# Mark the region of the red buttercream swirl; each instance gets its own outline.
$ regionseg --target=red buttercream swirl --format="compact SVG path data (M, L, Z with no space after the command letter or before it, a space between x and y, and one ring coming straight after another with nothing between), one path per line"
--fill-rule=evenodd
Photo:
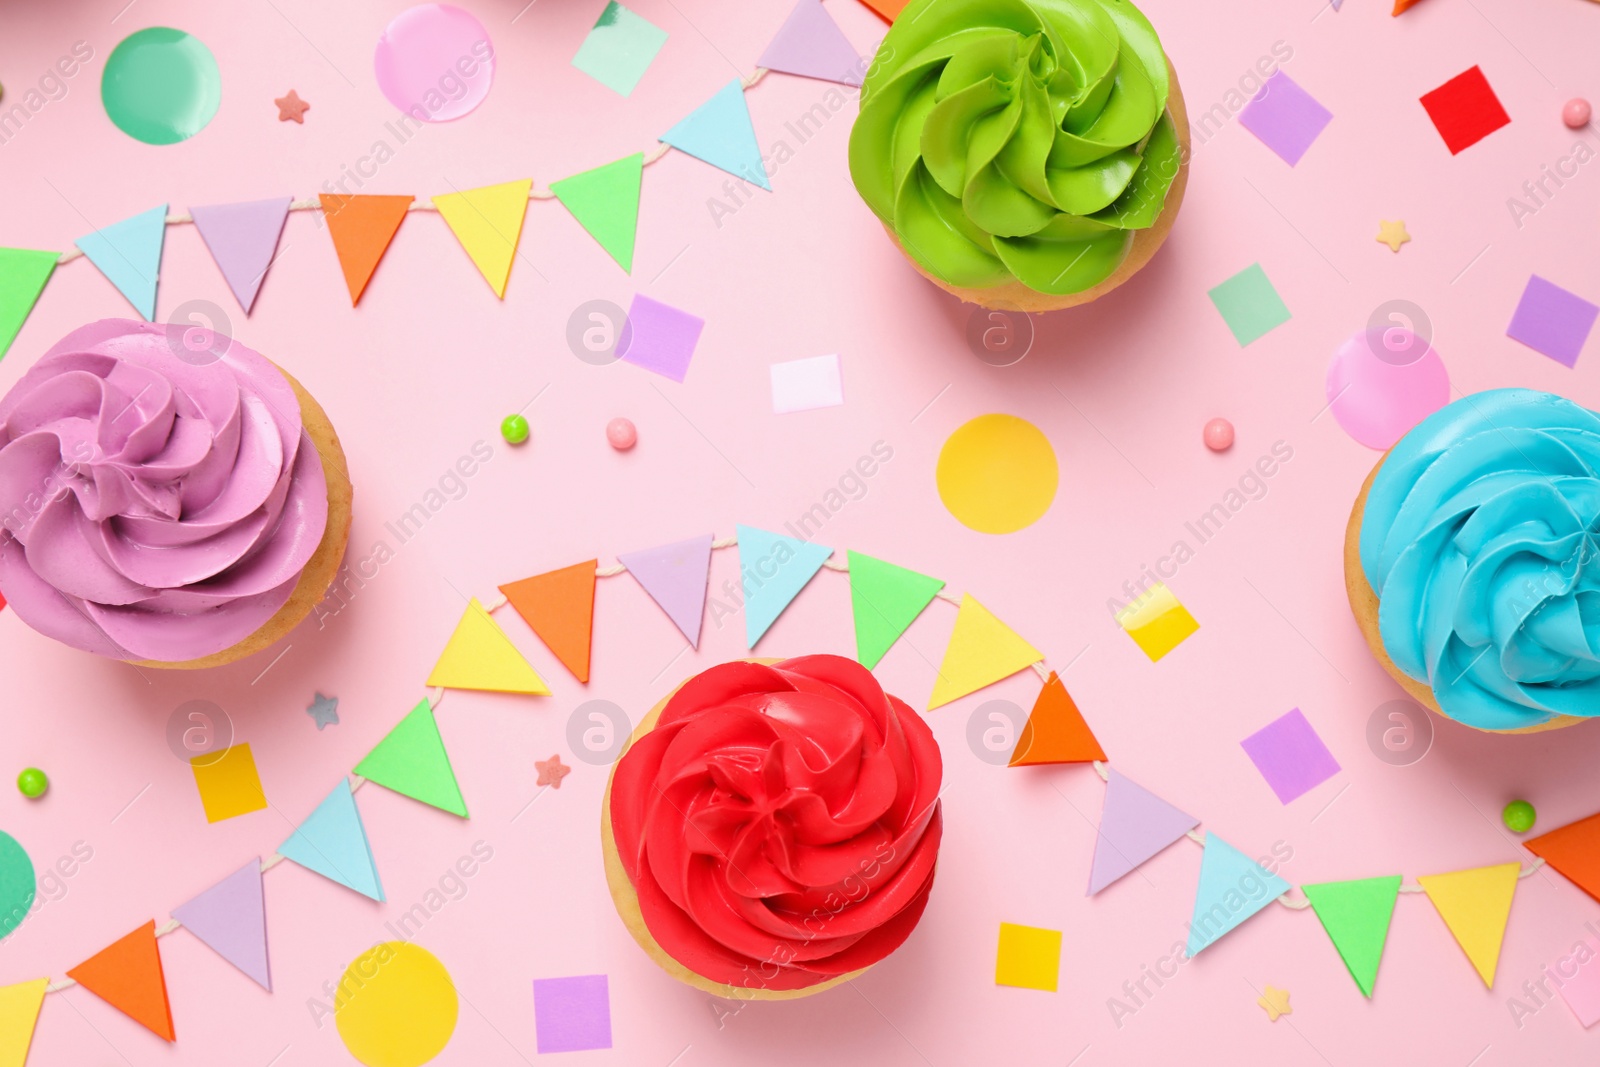
M736 987L799 990L873 964L898 947L914 928L928 902L942 829L939 800L942 764L938 746L925 722L903 702L884 693L871 673L850 659L820 654L766 665L738 661L711 668L684 684L666 703L654 728L631 746L614 770L610 814L618 853L638 896L642 917L658 944L677 961L707 979Z

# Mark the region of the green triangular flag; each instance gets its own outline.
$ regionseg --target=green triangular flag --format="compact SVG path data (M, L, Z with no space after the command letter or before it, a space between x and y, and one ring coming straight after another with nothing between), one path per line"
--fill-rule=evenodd
M881 658L945 585L943 581L850 550L847 554L852 604L859 661L869 669L875 668Z
M354 773L424 803L464 817L468 814L429 703L423 698L355 768Z
M55 252L12 248L0 248L0 359L4 356L29 315L59 259L59 254Z
M554 182L551 187L553 193L575 218L626 271L631 272L635 242L642 176L643 156L641 152L591 170Z
M1402 877L1397 875L1356 880L1306 885L1302 888L1313 909L1364 996L1371 997Z

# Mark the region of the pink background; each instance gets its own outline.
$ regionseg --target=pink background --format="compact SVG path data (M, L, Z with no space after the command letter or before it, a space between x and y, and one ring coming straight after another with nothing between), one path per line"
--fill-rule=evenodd
M748 522L777 529L812 506L879 439L895 455L817 539L887 557L973 592L1059 666L1116 765L1254 856L1284 842L1290 882L1437 872L1527 857L1497 819L1507 799L1531 798L1545 830L1593 812L1600 729L1503 739L1440 724L1432 751L1412 767L1389 767L1367 750L1368 717L1400 693L1369 656L1345 605L1340 551L1348 505L1375 459L1322 411L1327 357L1387 299L1420 304L1458 390L1530 385L1600 407L1600 341L1569 371L1503 336L1530 272L1600 298L1593 244L1600 179L1592 163L1518 229L1505 202L1579 139L1558 118L1568 96L1600 97L1593 59L1600 8L1577 0L1434 0L1391 20L1386 0L1147 3L1198 116L1281 40L1294 49L1285 69L1336 117L1294 170L1232 122L1196 151L1184 213L1167 248L1135 282L1091 308L1040 319L1033 353L1008 369L979 363L964 342L968 313L905 266L853 192L844 166L852 103L802 147L785 127L829 91L824 83L773 75L749 94L759 140L796 150L757 197L717 226L707 206L726 176L679 153L646 172L635 274L626 277L557 204L532 204L505 303L497 302L437 215L409 218L355 311L315 215L294 213L253 315L245 321L191 226L169 230L158 314L198 297L223 306L240 338L293 370L340 427L359 493L352 552L362 555L480 438L495 456L335 618L297 630L283 651L203 674L140 672L56 646L0 613L0 668L7 683L6 775L36 763L54 782L40 803L0 789L0 823L44 867L85 841L94 857L0 949L0 983L64 970L275 845L414 702L469 593L490 601L500 581ZM504 625L555 690L549 700L448 692L438 717L473 817L466 823L373 786L357 795L391 903L381 907L288 863L265 876L275 993L268 996L184 931L161 941L179 1045L166 1045L79 988L46 999L33 1063L349 1063L332 1025L314 1026L307 1002L482 839L495 855L416 938L448 966L464 1000L442 1064L533 1059L532 978L609 973L616 1048L587 1058L614 1064L1136 1062L1227 1056L1240 1062L1572 1063L1595 1044L1560 1002L1514 1024L1506 1000L1600 921L1600 907L1550 871L1520 883L1494 991L1486 991L1425 899L1401 897L1373 1001L1363 1000L1312 914L1271 907L1184 968L1118 1029L1106 1002L1183 937L1201 853L1183 841L1098 898L1083 898L1102 786L1087 766L1007 772L968 754L967 718L987 698L1031 704L1038 682L1028 673L929 716L946 754L946 844L931 908L905 948L851 987L718 1020L716 1002L665 977L616 920L602 877L596 822L606 774L569 753L566 719L582 699L612 699L636 717L686 674L744 653L741 615L707 627L698 654L627 577L599 587L592 684L581 688L515 618ZM144 208L314 193L369 151L395 113L372 83L372 44L403 2L249 4L61 0L8 5L0 62L8 103L81 39L96 58L0 152L6 245L52 248ZM630 100L567 65L604 0L513 0L472 0L500 57L489 100L466 120L424 129L359 192L426 194L533 175L540 184L640 149L757 57L788 11L788 0L633 0L672 36ZM1062 464L1061 492L1042 522L1004 539L967 531L939 505L932 473L941 441L966 419L993 410L1023 415L1049 434ZM96 97L103 58L127 32L164 23L198 34L219 57L224 104L208 130L178 147L146 147L112 128ZM1295 458L1169 583L1203 628L1164 662L1149 663L1104 607L1280 439ZM593 298L625 305L636 290L702 315L708 323L685 384L573 358L563 338L572 309ZM190 698L217 702L253 749L272 808L207 826L189 770L166 747L167 716ZM1345 770L1285 808L1247 761L1238 740L1298 705ZM90 264L62 267L0 370L6 387L68 329L130 309ZM1511 125L1452 159L1416 97L1479 63L1512 116ZM824 572L770 631L761 653L853 652L846 580ZM1259 260L1295 317L1245 350L1234 343L1205 290ZM991 976L999 921L1064 930L1060 992L995 988ZM841 352L846 406L777 418L769 412L769 363ZM955 614L936 603L881 664L885 686L921 706ZM533 762L557 751L577 770L512 823L535 792ZM529 447L503 447L497 421L540 392ZM883 25L853 0L827 6L864 52ZM316 689L339 696L342 722L319 733L303 711ZM1273 1025L1253 1002L1266 982L1291 990L1294 1014ZM1379 217L1403 217L1415 239L1396 256L1373 240ZM1217 413L1239 428L1231 453L1207 453L1199 431ZM276 121L272 100L292 87L313 105L304 127ZM619 414L640 427L630 455L606 447L603 424ZM732 552L715 558L712 590L736 576Z

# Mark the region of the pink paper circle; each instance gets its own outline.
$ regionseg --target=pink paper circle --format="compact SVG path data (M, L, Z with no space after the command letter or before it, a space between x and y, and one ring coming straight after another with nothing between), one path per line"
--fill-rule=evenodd
M377 42L374 60L376 80L385 97L403 112L423 122L446 122L465 116L481 104L490 90L494 72L494 49L486 28L469 12L449 4L422 4L403 11L390 22Z
M1449 401L1449 375L1442 360L1426 341L1402 330L1396 341L1399 348L1409 351L1413 344L1421 346L1422 354L1401 365L1379 357L1370 346L1368 330L1358 331L1336 350L1329 365L1326 381L1326 393L1331 410L1342 428L1356 441L1369 448L1385 450L1395 444L1408 430Z

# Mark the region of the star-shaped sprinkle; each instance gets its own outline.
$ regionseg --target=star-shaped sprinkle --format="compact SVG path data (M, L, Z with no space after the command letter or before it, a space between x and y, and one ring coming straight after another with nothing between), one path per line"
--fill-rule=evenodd
M559 789L562 779L571 772L571 768L562 764L559 754L553 754L548 761L535 761L535 766L538 772L536 786L548 786Z
M1392 251L1398 253L1402 245L1412 239L1407 231L1403 220L1380 220L1380 227L1376 240L1389 246Z
M1265 988L1264 994L1258 998L1257 1003L1267 1014L1270 1022L1275 1022L1281 1016L1293 1013L1289 1003L1290 993L1286 990L1277 988L1269 984Z
M279 110L279 121L293 121L300 124L304 123L304 113L310 108L310 104L299 98L296 91L292 89L283 97L275 98L274 102Z
M307 714L313 718L320 732L328 724L337 725L340 721L337 712L338 701L336 697L330 698L316 691L314 700L306 709Z

